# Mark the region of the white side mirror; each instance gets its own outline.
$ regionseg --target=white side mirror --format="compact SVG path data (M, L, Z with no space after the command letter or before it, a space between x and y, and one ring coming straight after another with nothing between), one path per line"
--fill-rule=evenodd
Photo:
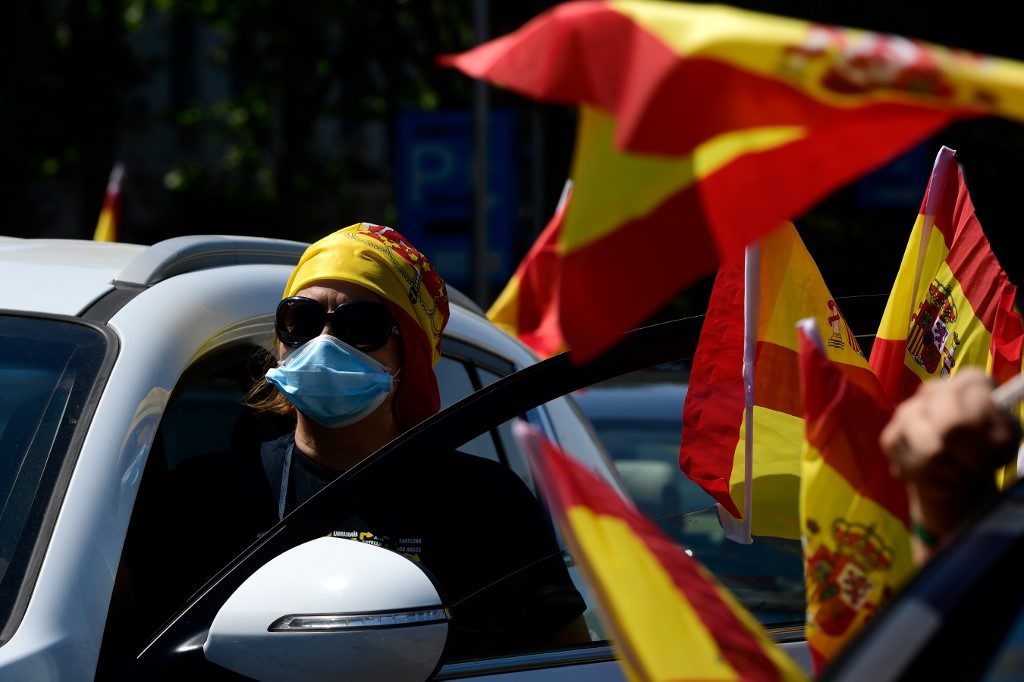
M291 549L262 566L225 602L213 621L204 649L206 659L235 672L261 680L426 680L437 667L447 639L449 615L429 577L413 561L397 553L355 541L323 537Z

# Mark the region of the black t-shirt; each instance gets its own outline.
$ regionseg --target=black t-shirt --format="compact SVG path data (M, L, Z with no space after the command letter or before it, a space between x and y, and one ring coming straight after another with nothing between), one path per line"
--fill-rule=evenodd
M334 536L375 544L411 557L432 577L453 617L448 649L452 656L469 656L531 648L581 614L586 605L572 583L544 508L516 474L499 463L457 451L423 460L373 491L358 511L335 527ZM186 597L286 514L331 482L338 474L309 459L295 447L293 434L263 444L260 451L197 458L177 469L170 490L178 504L185 502L177 517L188 531L173 565L179 589L163 591ZM279 503L286 467L288 473L284 509Z

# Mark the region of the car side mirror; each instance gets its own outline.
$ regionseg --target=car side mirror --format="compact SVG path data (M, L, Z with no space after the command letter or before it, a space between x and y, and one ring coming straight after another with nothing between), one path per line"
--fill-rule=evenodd
M449 616L430 577L411 559L386 549L345 539L322 537L292 548L262 566L231 595L214 618L204 649L207 660L235 672L262 680L325 680L352 679L425 680L437 669L447 640Z

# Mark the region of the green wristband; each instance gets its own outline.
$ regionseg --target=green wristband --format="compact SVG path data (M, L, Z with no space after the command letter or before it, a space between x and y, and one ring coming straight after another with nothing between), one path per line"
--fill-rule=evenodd
M912 532L926 547L933 548L938 544L939 538L926 529L916 520L911 521L911 528Z

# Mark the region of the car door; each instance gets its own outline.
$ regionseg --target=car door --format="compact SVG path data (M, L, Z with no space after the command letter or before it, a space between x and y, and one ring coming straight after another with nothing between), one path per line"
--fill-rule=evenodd
M273 339L269 323L251 324L248 334L232 334L227 344L210 344L206 353L194 361L178 381L162 417L143 478L124 549L122 564L130 568L133 607L128 614L112 606L101 652L100 677L115 675L132 649L141 645L137 638L153 631L178 608L189 591L200 586L204 579L200 577L173 590L170 585L180 583L181 562L169 562L162 546L162 530L180 521L163 490L170 476L198 459L227 458L227 453L276 437L292 429L287 420L257 418L243 406L243 398L249 385L266 370L272 360L265 348ZM517 353L457 338L446 340L443 356L437 367L443 403L452 403L512 372L523 358ZM508 433L500 433L484 431L463 445L463 451L525 471L523 459L507 457ZM184 503L213 508L202 496Z
M260 566L290 548L328 534L338 519L351 512L360 491L377 477L387 478L414 460L461 447L488 432L510 467L521 457L511 440L504 437L503 428L511 419L524 418L543 425L562 446L606 477L613 486L622 489L600 447L588 449L580 432L587 433L587 424L566 395L581 387L621 373L692 357L702 321L699 317L661 325L633 334L602 358L583 367L575 366L567 356L559 356L519 371L477 391L392 442L289 515L210 582L149 643L128 669L131 675L188 674L201 669L208 673L214 670L203 658L202 645L214 616L231 594ZM576 574L574 578L588 603L588 634L576 642L552 648L472 660L442 660L434 679L477 678L515 673L533 679L560 679L585 673L599 679L621 679L621 673L585 585ZM790 628L775 633L779 641L802 639L802 633ZM565 560L575 575L571 557L565 556Z

